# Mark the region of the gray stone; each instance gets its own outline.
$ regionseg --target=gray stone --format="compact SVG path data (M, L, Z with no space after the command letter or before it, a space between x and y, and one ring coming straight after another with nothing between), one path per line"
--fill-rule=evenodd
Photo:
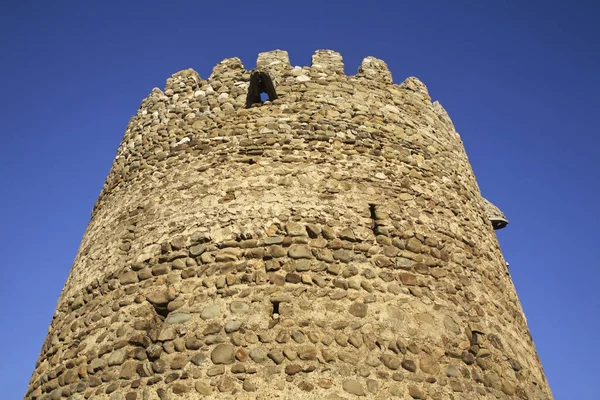
M230 311L234 314L244 314L248 312L250 307L248 303L239 301L232 301L230 305Z
M455 365L449 365L445 367L445 372L448 377L455 377L459 376L460 373L458 369Z
M220 306L216 304L212 304L205 307L203 309L200 316L203 320L207 320L213 318L214 318L220 315Z
M460 334L461 332L460 327L454 320L451 316L446 316L444 319L444 325L447 330L456 334Z
M310 247L307 245L297 244L293 244L295 245L291 245L288 251L288 255L290 258L297 259L303 259L303 258L307 259L312 258L312 253Z
M196 257L202 255L206 250L206 246L199 244L200 245L195 245L191 247L190 248L190 255L194 257Z
M242 322L237 320L231 320L226 323L224 328L226 333L230 333L238 331L242 325Z
M211 359L214 364L232 364L235 359L235 351L233 346L229 344L224 344L224 343L216 346L211 353Z
M265 245L268 245L279 244L283 242L284 238L280 236L276 236L274 237L266 237L264 241Z
M173 313L168 315L165 321L166 323L171 324L178 324L187 322L191 317L192 316L188 313Z
M109 358L108 361L108 365L110 366L117 365L121 365L125 360L127 356L127 349L125 348L120 348L112 353Z

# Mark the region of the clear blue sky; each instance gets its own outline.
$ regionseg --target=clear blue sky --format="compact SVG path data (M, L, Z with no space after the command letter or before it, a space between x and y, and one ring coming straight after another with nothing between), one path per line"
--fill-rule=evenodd
M1 243L3 248L0 272L2 313L0 373L0 399L17 399L23 396L61 289L69 271L94 204L129 119L153 87L162 87L172 73L192 66L205 79L219 60L238 55L249 70L254 66L258 51L287 49L293 65L309 65L312 51L323 48L335 49L343 54L348 75L354 73L363 57L372 55L386 60L397 83L412 75L419 77L450 114L465 144L482 192L506 213L511 224L498 235L548 378L556 399L600 399L599 345L600 211L600 133L598 128L600 81L600 6L591 1L303 1L262 3L258 1L6 1L0 13L0 131Z

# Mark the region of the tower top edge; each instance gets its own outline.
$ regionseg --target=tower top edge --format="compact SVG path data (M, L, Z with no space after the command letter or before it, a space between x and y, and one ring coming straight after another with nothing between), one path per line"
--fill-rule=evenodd
M218 80L226 76L242 76L256 70L261 70L274 75L290 74L296 77L310 75L326 78L330 76L347 77L383 84L394 84L392 74L386 62L378 58L371 56L364 57L354 75L346 75L344 71L344 64L342 55L336 51L328 49L319 49L313 52L310 66L293 66L290 62L288 51L279 49L258 53L255 70L247 70L239 57L233 57L224 59L216 64L207 80ZM429 96L427 86L416 77L410 76L398 85L402 88ZM200 75L193 68L187 68L173 74L167 82L174 80L178 81L190 79L201 81Z

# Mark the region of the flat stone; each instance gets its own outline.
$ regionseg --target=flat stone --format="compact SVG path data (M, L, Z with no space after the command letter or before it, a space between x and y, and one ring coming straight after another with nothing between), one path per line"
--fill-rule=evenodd
M152 274L155 276L164 275L168 273L169 271L168 265L166 264L159 264L161 265L157 265L152 268Z
M411 372L415 372L417 368L416 365L416 363L412 360L408 359L404 359L401 364L403 368Z
M265 246L266 245L268 245L279 244L283 242L284 238L280 236L276 236L272 237L268 237L264 239Z
M392 370L397 370L401 365L401 360L397 357L390 354L383 354L381 357L381 362L388 368Z
M191 247L190 247L189 251L191 256L196 257L202 255L206 250L206 246L202 245L196 245Z
M110 366L123 364L127 356L127 350L126 348L122 348L113 352L110 356L108 360L108 365Z
M209 368L208 368L206 372L207 376L211 377L215 376L222 375L225 373L225 369L223 365L215 365Z
M123 379L132 379L136 373L137 362L133 360L129 360L125 362L124 362L121 368L120 374L119 377Z
M359 302L355 302L350 306L349 310L350 314L351 314L356 317L360 318L364 318L367 314L367 305L363 303Z
M408 387L410 396L414 399L425 399L426 397L425 393L419 388L418 387L414 385L411 385Z
M203 320L207 320L213 318L214 318L220 315L220 306L216 304L212 304L205 307L203 309L200 316Z
M187 355L182 354L178 354L172 359L170 365L172 370L173 369L181 369L185 367L189 361L189 359Z
M204 396L209 396L212 392L212 388L208 385L202 382L198 381L195 384L195 388L198 393Z
M203 343L202 341L195 337L187 337L185 341L185 348L189 350L197 350L201 348Z
M315 346L309 345L303 345L298 348L298 357L302 360L316 360L317 356L317 351Z
M234 314L244 314L248 312L250 307L250 306L247 302L237 301L232 301L230 305L230 311Z
M175 382L171 387L171 391L172 389L173 393L178 395L186 393L190 391L190 387L182 383L179 382Z
M458 369L455 365L449 365L445 367L445 372L448 377L455 377L459 376L460 373Z
M233 345L223 343L216 346L211 353L211 359L214 364L232 364L235 360L235 353Z
M294 222L289 222L291 223L287 223L285 227L286 231L289 236L306 236L307 232L304 226L298 223Z
M293 244L295 245L291 245L288 251L288 256L293 259L312 258L312 253L310 248L308 245L298 244Z
M167 367L167 362L163 359L154 360L151 364L152 369L155 373L160 374L164 373Z
M122 285L126 285L134 283L139 281L137 273L133 271L127 271L121 275L119 280Z
M444 325L446 329L456 334L460 334L461 332L460 326L457 324L451 316L446 316L444 319Z
M260 348L253 348L248 353L250 357L254 362L259 363L266 361L267 357L267 352L264 350Z
M149 302L155 305L162 306L167 305L169 301L169 297L167 291L165 290L154 290L148 294L146 298Z
M338 249L333 252L333 258L342 262L346 263L352 260L353 256L353 252L343 249Z
M172 269L177 270L182 270L186 268L187 267L186 262L184 258L178 258L172 262Z
M365 390L361 384L357 381L353 379L348 379L344 381L342 386L345 391L351 394L353 394L359 396L365 396L366 394Z
M226 323L224 328L226 333L230 333L238 331L242 325L242 322L237 320L232 320Z
M254 379L248 378L246 378L242 386L243 389L248 392L255 392L258 388L258 387Z
M440 372L440 367L436 360L434 358L430 357L425 357L420 360L420 367L423 372L428 374L435 375Z
M275 364L279 365L280 364L284 361L285 358L281 351L272 351L267 354L267 357L272 360Z
M171 324L178 324L187 322L191 317L192 316L188 313L173 313L168 315L165 321L166 323Z
M294 375L299 373L302 372L302 368L298 365L294 364L287 364L285 368L285 373L288 375Z
M314 389L314 385L306 381L300 381L302 382L298 383L298 388L299 388L304 391L309 392L313 390Z

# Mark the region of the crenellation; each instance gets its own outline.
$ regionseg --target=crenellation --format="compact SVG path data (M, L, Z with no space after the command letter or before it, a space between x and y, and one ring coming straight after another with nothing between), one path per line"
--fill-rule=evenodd
M318 75L344 75L344 68L343 59L340 53L330 50L317 50L312 56L310 69Z
M256 67L276 77L277 100L246 107L250 74L237 57L223 60L204 81L191 68L169 77L164 92L154 88L129 123L59 301L25 398L94 398L156 399L174 398L382 398L552 398L466 153L448 115L438 102L431 103L426 87L414 77L396 86L384 62L367 56L355 77L344 76L341 54L321 49L314 54L311 67L291 67L286 51L260 53Z
M357 72L356 77L359 77L381 82L387 84L392 84L392 77L391 73L388 68L387 64L382 60L378 59L374 57L367 57L362 60Z

